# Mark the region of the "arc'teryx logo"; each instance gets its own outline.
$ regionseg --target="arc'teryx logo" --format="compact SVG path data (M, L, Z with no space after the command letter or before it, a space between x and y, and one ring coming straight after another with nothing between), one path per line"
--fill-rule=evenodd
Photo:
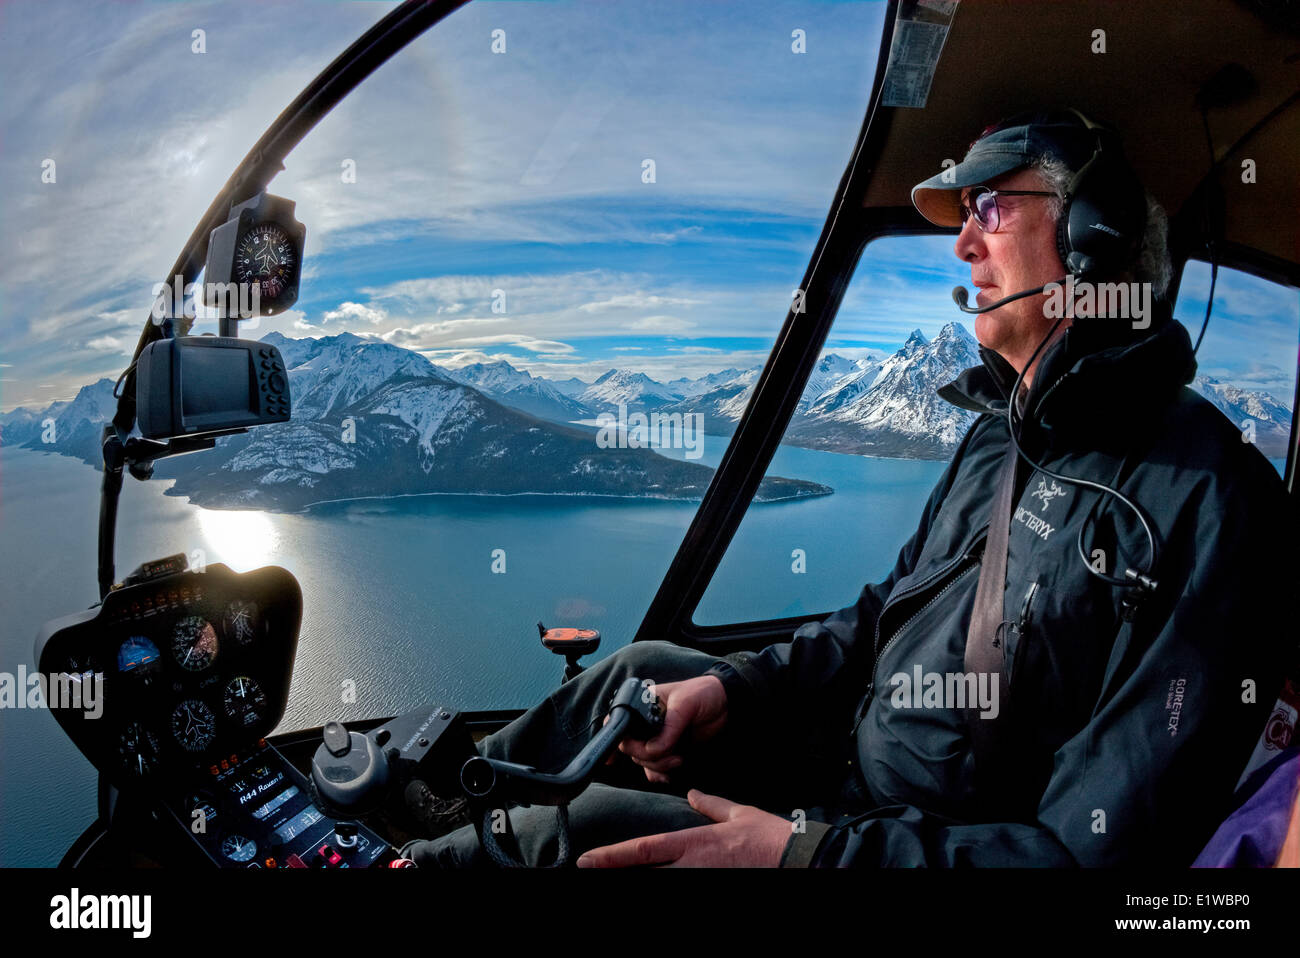
M1041 508L1044 512L1053 498L1065 496L1066 490L1058 485L1054 479L1048 488L1046 479L1040 478L1037 489L1031 494L1031 498L1037 498L1041 499Z

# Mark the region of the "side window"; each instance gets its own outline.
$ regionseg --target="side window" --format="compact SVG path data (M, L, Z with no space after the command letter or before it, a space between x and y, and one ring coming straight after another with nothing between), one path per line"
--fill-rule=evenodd
M1300 295L1297 290L1235 269L1219 267L1211 315L1197 356L1198 368L1192 387L1221 410L1241 430L1243 441L1256 443L1262 453L1284 475L1296 385L1296 351L1300 336ZM1204 322L1211 275L1210 265L1197 259L1187 261L1173 315L1187 327L1194 345Z
M831 491L796 501L752 504L694 615L697 625L713 625L820 613L851 604L864 584L884 578L917 525L926 500L975 416L937 397L935 390L980 361L971 318L955 310L949 294L954 285L969 283L971 269L954 257L952 236L890 236L872 242L864 252L823 351L767 475L817 482Z
M979 360L972 321L949 306L949 289L969 281L969 270L952 256L952 237L886 237L868 246L797 410L767 475L816 482L833 490L827 494L781 503L755 502L750 508L695 613L696 624L713 625L819 614L851 604L864 584L883 579L918 522L924 503L974 416L941 400L933 391ZM1295 290L1237 270L1220 267L1210 322L1198 354L1199 369L1192 386L1224 412L1283 475L1296 385L1295 358L1300 332L1300 298ZM1188 262L1174 314L1197 340L1211 283L1208 263Z

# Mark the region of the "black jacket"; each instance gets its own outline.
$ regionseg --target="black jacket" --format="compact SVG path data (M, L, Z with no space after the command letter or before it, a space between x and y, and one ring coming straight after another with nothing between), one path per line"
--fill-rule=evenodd
M792 641L735 656L714 669L728 690L730 722L743 723L764 705L794 705L851 733L867 803L791 836L782 863L788 865L1188 865L1230 809L1230 797L1274 701L1296 630L1284 618L1296 568L1282 561L1294 527L1293 508L1275 469L1226 417L1187 386L1197 368L1186 329L1172 320L1138 341L1109 323L1082 320L1048 349L1027 400L1026 452L1054 472L1113 485L1147 512L1158 542L1157 589L1127 622L1120 613L1124 591L1090 575L1075 545L1079 524L1097 507L1084 541L1090 559L1111 576L1149 562L1142 526L1116 499L1024 469L1011 522L1004 610L1010 704L998 741L1012 761L994 789L973 782L974 760L963 715L953 708L907 708L896 674L960 673L996 479L1009 442L1005 412L1015 373L999 355L981 348L984 365L966 371L939 395L980 413L929 499L918 527L884 582L866 586L854 605L795 631Z

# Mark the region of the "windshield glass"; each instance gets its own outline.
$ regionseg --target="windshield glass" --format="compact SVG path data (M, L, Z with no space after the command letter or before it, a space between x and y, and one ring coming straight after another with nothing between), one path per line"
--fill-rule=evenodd
M537 623L599 629L601 657L629 642L690 521L798 286L866 111L884 4L474 4L460 9L385 65L318 125L289 157L270 192L293 201L307 236L301 297L287 314L243 324L240 335L276 343L289 367L293 419L157 465L154 482L126 481L118 524L117 575L169 553L244 571L271 564L287 567L303 585L304 618L285 730L339 718L388 715L432 700L472 709L529 706L558 684L564 662L538 644ZM94 603L99 430L113 412L112 384L129 359L162 273L248 147L312 77L385 11L372 4L106 7L51 4L4 11L6 197L0 338L0 524L5 672L17 673L40 623ZM0 853L3 864L48 863L68 845L67 823L93 818L94 776L50 718L35 711L5 725L4 763L44 762L51 770L36 795L6 779L4 832L33 836ZM770 477L759 498L782 503L832 493L813 475ZM217 332L201 315L191 333Z

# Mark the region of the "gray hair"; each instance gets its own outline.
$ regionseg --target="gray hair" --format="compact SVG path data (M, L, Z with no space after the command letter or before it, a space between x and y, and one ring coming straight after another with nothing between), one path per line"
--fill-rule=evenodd
M1134 281L1150 283L1155 297L1164 297L1172 278L1172 263L1167 241L1168 223L1165 211L1149 191L1144 190L1146 205L1146 227L1132 270ZM1057 195L1050 205L1053 218L1058 220L1064 209L1064 196L1074 172L1061 160L1049 154L1041 154L1029 168L1041 173L1047 187Z

